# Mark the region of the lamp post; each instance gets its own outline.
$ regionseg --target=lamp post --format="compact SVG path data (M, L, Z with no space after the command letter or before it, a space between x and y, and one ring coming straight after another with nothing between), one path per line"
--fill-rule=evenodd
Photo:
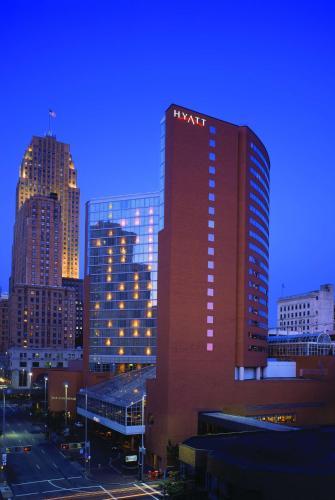
M6 414L5 412L6 404L5 391L6 387L4 385L3 388L3 421L2 425L3 443L3 447L5 447L5 428L6 424L5 419Z
M90 443L88 440L88 423L87 418L88 402L88 398L87 387L86 385L85 392L85 472L86 472L88 468L88 472L90 475L90 458L91 460L90 453Z
M64 384L65 394L65 419L64 417L65 425L65 429L67 426L67 412L68 400L67 402L68 396L68 383L66 383Z
M44 376L44 409L46 415L47 413L47 387L48 377L46 376Z
M146 450L144 446L144 442L145 424L145 409L144 411L145 406L145 402L146 394L143 394L142 399L141 417L142 423L141 444L139 448L140 464L140 480L143 481L144 473L144 459Z
M33 373L31 372L29 372L28 375L29 375L28 384L28 388L31 388L31 384L32 378Z

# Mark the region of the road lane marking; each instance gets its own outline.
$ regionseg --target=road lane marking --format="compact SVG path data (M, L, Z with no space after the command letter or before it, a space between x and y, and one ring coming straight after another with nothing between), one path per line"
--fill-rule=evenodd
M37 464L36 463L36 467L40 470L40 466Z
M113 495L112 494L110 491L106 490L103 486L99 485L102 490L109 495L109 497L115 500L118 500L116 499L118 498Z
M43 449L41 449L41 453L45 454L45 450Z
M27 482L17 483L12 483L12 486L17 486L28 485L37 483L41 483L50 481L54 481L64 479L64 477L58 477L60 478L40 480Z
M52 464L55 468L59 468L58 467L53 461Z
M138 484L134 483L134 486L141 490L142 492L146 493L146 494L151 496L153 499L158 500L159 500L158 497L156 497L152 494L150 490L152 490L155 494L159 494L160 496L160 493L156 490L152 488L148 485L144 483L141 483L144 487L149 489L149 491L144 489L145 488L141 488Z

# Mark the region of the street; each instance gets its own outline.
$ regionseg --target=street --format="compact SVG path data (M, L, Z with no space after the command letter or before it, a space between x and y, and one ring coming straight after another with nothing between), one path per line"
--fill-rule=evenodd
M28 453L7 454L7 481L13 491L15 498L30 499L62 498L109 499L134 498L138 497L146 499L160 498L161 494L157 490L153 484L135 483L133 478L122 475L115 469L100 471L93 469L90 478L86 478L82 466L66 457L54 444L47 441L44 434L38 426L32 423L30 417L21 410L19 405L9 403L6 407L6 428L5 439L1 436L1 447L24 446L32 445L32 450Z

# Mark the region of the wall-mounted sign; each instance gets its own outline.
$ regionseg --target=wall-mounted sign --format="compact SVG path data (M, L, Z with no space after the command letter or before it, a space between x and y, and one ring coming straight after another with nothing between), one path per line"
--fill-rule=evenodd
M173 116L179 120L184 121L187 123L191 123L193 125L197 125L201 127L204 127L207 120L198 116L193 115L180 110L174 109L174 113Z
M136 462L138 457L136 456L138 455L128 455L126 456L125 457L125 462Z

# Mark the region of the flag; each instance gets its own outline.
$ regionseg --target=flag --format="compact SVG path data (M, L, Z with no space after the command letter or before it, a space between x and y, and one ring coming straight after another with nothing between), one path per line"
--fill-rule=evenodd
M50 109L49 110L49 116L53 118L56 118L56 112Z

